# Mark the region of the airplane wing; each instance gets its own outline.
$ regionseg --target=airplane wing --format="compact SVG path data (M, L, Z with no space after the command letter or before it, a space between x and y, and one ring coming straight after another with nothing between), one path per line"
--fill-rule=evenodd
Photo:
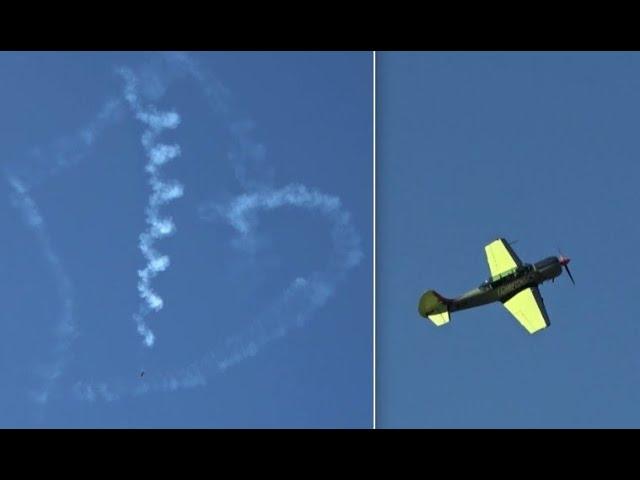
M550 322L541 296L538 287L531 287L521 291L503 303L506 308L510 311L528 332L532 334L549 326Z
M506 271L522 265L522 262L507 242L501 238L498 239L485 246L485 251L492 278Z

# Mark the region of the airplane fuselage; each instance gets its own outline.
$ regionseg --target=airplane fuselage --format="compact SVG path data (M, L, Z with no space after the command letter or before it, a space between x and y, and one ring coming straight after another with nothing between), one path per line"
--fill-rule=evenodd
M559 276L562 272L562 265L559 257L548 257L534 264L524 264L508 274L497 279L490 279L479 287L469 291L449 302L448 307L449 312L463 310L499 301L504 302L519 292L527 288L535 286Z

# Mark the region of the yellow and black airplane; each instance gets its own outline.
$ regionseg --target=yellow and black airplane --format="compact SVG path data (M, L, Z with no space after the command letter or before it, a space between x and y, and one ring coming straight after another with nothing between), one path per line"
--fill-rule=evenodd
M498 301L503 303L529 333L534 333L549 326L550 322L538 286L545 281L552 280L561 274L564 266L572 282L575 283L568 266L570 259L563 256L546 258L534 264L523 264L506 240L498 238L486 246L485 250L491 274L490 278L478 287L454 299L447 299L433 290L426 291L420 298L418 309L420 315L430 320L439 327L449 322L450 312L462 310Z

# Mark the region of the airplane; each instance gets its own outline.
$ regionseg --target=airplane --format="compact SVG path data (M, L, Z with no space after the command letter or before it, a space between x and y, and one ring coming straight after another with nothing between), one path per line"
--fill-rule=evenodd
M140 375L141 379L143 377L145 373L144 371L145 370L141 371Z
M430 320L439 327L450 322L450 313L500 301L527 331L532 334L548 327L551 324L537 285L561 275L563 266L575 286L575 282L568 267L570 259L562 255L548 257L533 264L527 264L522 262L505 239L499 238L484 246L491 277L478 287L454 299L445 298L433 290L426 291L419 300L418 310L420 315Z

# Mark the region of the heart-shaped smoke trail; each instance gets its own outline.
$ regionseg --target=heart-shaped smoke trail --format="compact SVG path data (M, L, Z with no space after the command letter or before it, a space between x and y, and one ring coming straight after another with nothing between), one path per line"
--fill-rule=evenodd
M26 185L37 183L84 158L106 127L121 119L125 104L146 128L142 136L142 144L148 159L146 166L151 192L145 213L148 227L139 237L139 247L148 264L138 272L138 288L142 302L134 318L147 346L153 346L155 337L146 322L149 314L162 308L164 300L150 287L153 278L169 267L169 257L156 251L155 242L174 233L176 228L171 218L160 216L160 207L183 195L183 186L176 181L165 181L161 175L162 166L180 155L179 145L157 143L159 135L169 129L175 129L180 123L180 116L173 111L161 112L151 105L143 105L141 92L152 92L156 102L163 95L171 81L187 76L198 84L209 104L225 121L236 143L229 155L231 166L245 192L226 204L208 203L199 208L202 220L224 222L231 226L236 234L232 246L251 241L257 230L256 218L260 212L290 206L319 214L327 219L331 228L333 246L331 256L322 269L294 278L284 291L261 311L245 329L220 342L199 360L184 368L163 374L159 372L155 379L135 382L121 378L99 382L75 381L72 391L79 398L90 401L100 399L111 401L127 395L137 395L152 391L172 391L206 384L206 377L224 372L231 366L258 353L263 346L283 336L293 327L302 325L327 302L349 270L359 264L363 257L359 236L339 198L319 192L299 184L276 188L272 187L273 168L266 163L264 148L250 138L251 121L234 119L228 92L215 78L203 72L190 56L178 53L161 56L159 62L152 63L139 70L119 69L118 73L125 81L124 100L109 100L94 121L61 146L53 146L53 166L36 166L22 176L8 175L15 205L23 211L28 224L38 236L43 251L56 275L63 307L56 352L66 351L77 329L72 316L73 301L71 283L49 241L43 219ZM39 398L46 400L53 381L61 375L64 362L57 360L51 364L48 383Z
M243 359L256 354L259 348L274 339L282 336L293 326L302 326L314 312L325 304L347 272L359 264L363 257L359 236L352 224L350 214L344 210L339 198L306 187L300 184L292 184L279 189L265 189L240 195L226 205L209 204L200 208L201 218L214 221L217 214L232 226L240 240L231 242L233 246L237 247L245 243L253 244L256 231L257 213L287 207L301 208L312 213L318 213L328 219L331 230L332 245L331 258L323 263L324 268L311 273L307 277L297 276L275 302L263 319L253 324L244 334L232 338L227 344L233 344L226 356L218 357L217 365L219 369L223 370Z

